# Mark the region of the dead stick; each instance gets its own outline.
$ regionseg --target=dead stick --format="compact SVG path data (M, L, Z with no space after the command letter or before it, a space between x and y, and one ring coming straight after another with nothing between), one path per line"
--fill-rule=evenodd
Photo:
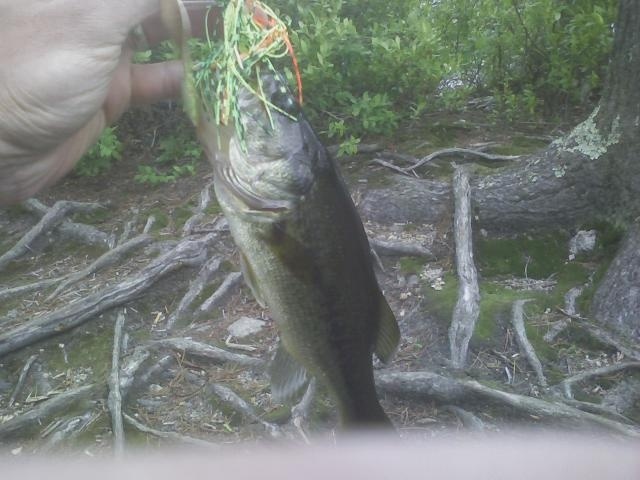
M491 154L486 153L481 151L462 148L446 148L432 153L420 159L417 163L405 169L405 172L415 170L425 164L430 162L436 158L444 156L460 155L465 156L475 156L485 160L496 161L509 161L518 159L521 156L514 156Z
M558 386L562 389L565 396L570 399L573 398L572 390L572 386L577 383L599 377L613 374L628 370L640 369L640 362L627 362L601 367L595 369L584 371L571 377L567 378L561 382Z
M536 353L534 348L528 339L524 323L524 305L532 299L521 299L514 302L512 308L512 324L514 327L517 341L524 354L535 373L539 384L545 388L547 385L547 381L543 371L542 365Z
M456 252L456 264L459 281L458 299L453 312L449 335L451 358L454 368L463 368L466 362L469 342L473 333L480 311L479 307L480 297L477 273L473 259L471 213L471 197L470 178L467 168L456 166L453 179L453 186L455 202L454 233Z
M433 256L430 250L416 243L402 242L394 242L378 239L373 237L369 237L369 244L378 254L390 256L408 256L429 257L433 257Z
M15 401L17 397L21 392L23 388L32 365L38 357L38 354L32 354L27 360L21 371L18 381L14 390L8 402L8 406L11 407Z
M122 340L124 330L125 316L123 312L119 312L115 323L114 336L112 355L112 366L108 384L109 390L107 405L111 415L111 421L114 438L114 453L116 458L122 458L124 453L124 432L122 416L122 398L120 388L120 356Z

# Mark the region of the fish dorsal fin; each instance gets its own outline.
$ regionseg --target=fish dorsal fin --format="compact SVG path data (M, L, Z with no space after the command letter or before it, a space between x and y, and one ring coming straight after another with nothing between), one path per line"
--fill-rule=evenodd
M270 366L269 371L271 382L271 390L273 399L277 402L281 403L289 400L307 383L307 373L304 367L298 363L280 343Z
M250 289L255 299L262 308L266 308L266 303L262 294L258 286L257 278L251 266L246 257L242 251L240 251L240 264L243 275L244 280L247 285Z
M380 302L378 317L379 315L379 327L374 350L377 357L385 364L389 362L395 354L398 348L400 341L400 331L395 317L386 300L382 294L380 294L379 304Z

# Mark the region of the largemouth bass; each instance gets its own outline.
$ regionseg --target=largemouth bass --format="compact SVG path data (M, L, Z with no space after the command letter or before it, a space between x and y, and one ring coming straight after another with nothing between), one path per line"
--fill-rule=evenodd
M259 304L269 307L278 328L281 342L271 367L272 393L276 399L288 399L303 386L308 372L326 385L337 406L341 422L344 426L390 424L376 396L372 365L372 352L383 362L388 362L397 349L400 335L396 320L379 287L374 273L369 245L362 223L338 169L308 122L299 110L293 97L274 76L265 76L261 85L265 95L276 106L288 112L291 117L271 109L269 119L264 102L244 89L239 98L240 119L246 133L245 145L230 129L221 131L219 148L213 159L215 192L239 251L245 279Z

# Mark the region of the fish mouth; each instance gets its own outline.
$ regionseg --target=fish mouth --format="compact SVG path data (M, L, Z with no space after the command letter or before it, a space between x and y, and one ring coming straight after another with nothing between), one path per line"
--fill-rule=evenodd
M274 215L279 214L285 214L293 209L293 202L287 200L266 198L259 195L244 186L234 170L227 164L218 164L215 170L216 176L221 185L238 200L242 203L245 208L246 213L265 213Z

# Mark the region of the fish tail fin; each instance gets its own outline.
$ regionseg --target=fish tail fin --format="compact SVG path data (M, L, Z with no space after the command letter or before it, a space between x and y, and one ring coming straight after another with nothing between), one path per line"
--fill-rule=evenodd
M389 363L395 354L399 346L400 340L400 331L395 317L384 296L380 293L379 320L379 324L374 351L377 357L385 364Z
M284 403L291 399L307 382L307 374L306 369L295 360L284 347L281 342L269 368L272 396L275 401L279 403Z

